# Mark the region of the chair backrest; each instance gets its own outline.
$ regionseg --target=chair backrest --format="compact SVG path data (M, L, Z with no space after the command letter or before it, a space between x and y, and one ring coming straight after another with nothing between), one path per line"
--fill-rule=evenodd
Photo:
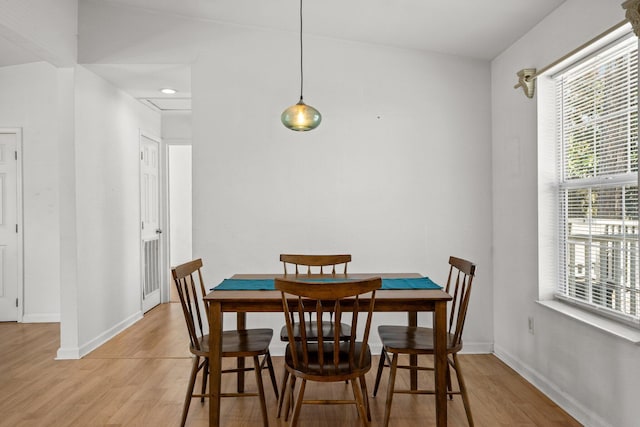
M312 275L312 267L319 267L319 274L326 274L323 267L331 267L331 274L335 276L336 274L336 266L343 265L342 274L347 275L347 265L351 260L351 254L327 255L315 255L293 254L280 254L280 260L283 264L285 276L288 275L287 264L294 265L295 267L295 274L297 277L300 273L299 267L306 267L306 275Z
M451 256L449 259L450 269L445 291L453 296L448 326L448 332L454 335L454 345L460 344L467 312L472 285L476 269L476 265L469 261Z
M203 265L201 259L197 259L172 268L172 275L182 307L190 338L191 346L197 350L201 350L200 340L204 335L203 320L200 303L206 292L201 271ZM204 303L206 317L205 322L208 321L208 310L206 310L206 303ZM200 289L198 292L196 282L199 284Z
M295 369L303 368L309 365L310 346L315 346L319 349L326 349L317 353L317 359L313 357L313 363L319 365L321 370L333 368L337 369L340 362L344 363L344 359L340 359L340 354L348 354L349 366L362 366L366 351L359 351L360 360L355 364L356 351L358 346L363 349L367 348L375 297L375 290L380 289L382 282L380 277L361 280L335 282L328 286L324 283L299 281L301 280L275 279L275 288L281 291L284 312L289 339L289 346ZM348 341L328 340L325 347L325 338L323 334L321 321L323 312L331 312L335 314L335 318L333 336L341 336L341 319L344 311L352 311L351 328L351 334ZM318 323L314 327L319 335L311 341L306 340L307 321ZM366 313L365 323L360 336L357 332L360 314ZM294 333L295 317L300 324L300 332L301 336L297 339ZM304 312L312 311L318 315L312 320L305 320ZM362 302L361 295L371 293L370 300ZM325 355L328 345L332 349Z

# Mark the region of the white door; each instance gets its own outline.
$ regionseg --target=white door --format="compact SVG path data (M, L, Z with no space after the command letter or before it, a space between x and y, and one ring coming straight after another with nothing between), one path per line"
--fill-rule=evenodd
M0 128L0 321L19 321L18 314L19 283L18 264L18 175L17 148L20 135L17 131L5 131Z
M161 302L160 280L161 276L160 237L159 198L159 143L141 134L140 141L140 159L141 221L142 279L142 293L143 297L142 306L143 312L150 310Z

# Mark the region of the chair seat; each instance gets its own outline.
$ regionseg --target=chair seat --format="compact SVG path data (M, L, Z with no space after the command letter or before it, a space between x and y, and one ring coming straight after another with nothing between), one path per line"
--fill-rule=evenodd
M405 354L432 354L434 350L434 346L433 342L434 332L433 328L390 325L382 325L378 327L378 331L383 347L387 352ZM459 351L462 347L462 340L459 344L454 346L454 335L448 332L447 337L447 353Z
M239 330L223 331L222 338L223 343L222 350L222 357L250 357L267 353L273 334L273 329L262 328L264 329L255 329ZM201 350L196 350L191 346L192 353L201 356L208 357L209 351L209 335L205 335L199 340Z
M333 362L333 350L334 342L323 343L324 356L324 363L322 368L319 361L319 349L317 343L308 344L309 358L309 363L305 366L298 366L298 368L294 368L293 358L288 344L285 353L285 363L287 367L296 371L300 377L308 379L317 380L324 377L336 377L334 381L342 381L348 378L355 378L360 376L369 371L371 364L371 353L368 345L363 348L362 343L356 341L352 363L349 363L349 342L340 343L338 357L339 360L337 366ZM302 343L296 343L299 360L302 356ZM362 364L360 365L360 355L363 350L365 353Z
M335 323L331 321L322 321L322 335L324 340L329 341L333 341L334 337ZM316 322L308 322L306 325L306 339L309 341L316 341L318 337L318 327ZM350 339L351 329L349 324L340 323L340 341L344 341ZM281 328L280 335L280 340L284 342L288 342L289 338L286 325ZM296 340L301 339L300 325L296 322L293 326L293 332Z

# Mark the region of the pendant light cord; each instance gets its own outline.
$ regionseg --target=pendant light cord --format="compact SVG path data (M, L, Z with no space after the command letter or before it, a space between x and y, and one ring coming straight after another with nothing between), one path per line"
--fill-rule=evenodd
M302 0L300 0L300 72L301 76L300 83L300 101L304 100L303 99L303 49L302 28L303 23L302 19L303 15L302 14Z

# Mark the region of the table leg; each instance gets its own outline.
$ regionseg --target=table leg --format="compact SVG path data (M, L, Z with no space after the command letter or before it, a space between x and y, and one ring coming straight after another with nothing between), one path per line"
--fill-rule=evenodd
M221 374L222 366L222 345L223 315L220 302L213 301L209 303L209 319L210 323L209 332L209 381L210 387L209 418L209 427L219 427L220 423Z
M410 390L418 390L417 384L418 370L410 370ZM417 312L413 312L409 311L408 314L408 326L413 327L417 327ZM409 357L409 366L417 366L418 364L417 360L418 356L412 353Z
M434 320L434 352L435 374L436 410L437 427L447 427L447 400L446 389L447 385L446 378L447 363L446 344L446 311L447 305L446 301L439 301L435 303Z
M245 363L245 358L239 357L237 360L237 366L238 370L237 377L237 393L244 393L244 383L245 377L244 373ZM246 329L246 313L242 312L237 312L237 330L242 330Z

